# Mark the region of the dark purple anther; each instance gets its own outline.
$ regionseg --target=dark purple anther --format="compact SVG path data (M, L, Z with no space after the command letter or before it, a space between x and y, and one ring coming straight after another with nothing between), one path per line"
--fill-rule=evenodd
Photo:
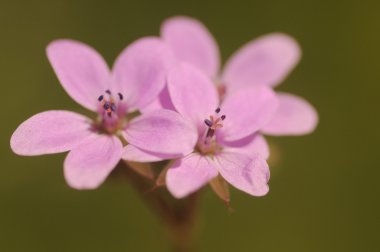
M104 97L103 96L102 94L101 96L99 96L98 100L99 102L102 101Z
M111 109L114 113L116 110L116 106L113 102L111 105Z
M219 107L214 111L217 113L219 113L221 109Z
M110 95L111 95L111 91L110 90L106 90L105 92Z
M210 127L212 126L212 121L208 119L205 119L204 121L207 126Z
M123 95L120 93L118 93L119 99L122 100L123 100Z
M104 109L107 110L111 107L110 106L108 102L106 102L103 106Z
M223 120L225 120L226 116L224 115L222 115L221 118Z

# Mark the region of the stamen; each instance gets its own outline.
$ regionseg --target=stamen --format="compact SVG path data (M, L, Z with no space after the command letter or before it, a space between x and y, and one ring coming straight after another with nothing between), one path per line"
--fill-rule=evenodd
M226 115L219 116L217 115L210 115L209 119L205 119L204 121L208 128L205 137L204 142L206 145L210 144L211 141L215 134L215 132L218 128L222 128L223 126L223 124L221 122L226 119ZM218 107L215 111L216 114L217 114L222 110Z
M98 97L99 107L101 109L99 112L103 118L104 120L106 116L107 120L107 123L110 123L112 119L116 119L113 121L117 121L119 116L124 113L124 109L123 106L119 107L120 104L122 99L124 98L122 94L121 93L117 93L117 98L119 98L119 100L114 97L109 89L106 89L108 90L104 90L105 94L102 94ZM109 116L111 120L108 120Z
M204 120L204 121L207 126L210 127L211 127L213 123L212 122L211 120L207 119Z
M123 95L120 93L118 93L119 99L122 100L123 100Z

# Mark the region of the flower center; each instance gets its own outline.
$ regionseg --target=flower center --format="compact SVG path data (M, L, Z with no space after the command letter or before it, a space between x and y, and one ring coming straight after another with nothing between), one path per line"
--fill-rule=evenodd
M98 98L99 105L98 108L98 112L99 116L98 125L97 125L100 130L103 130L109 133L114 133L118 130L124 127L126 123L126 119L125 116L127 111L127 107L123 101L124 96L120 93L117 93L117 98L115 99L110 90L106 90L104 94L101 94Z
M223 127L223 126L222 122L226 119L226 115L219 115L221 110L222 109L218 108L215 111L214 115L210 115L209 118L204 120L204 124L205 123L207 127L204 134L200 139L198 145L200 152L204 154L212 154L216 152L220 149L220 147L217 142L216 136L216 132L218 129Z

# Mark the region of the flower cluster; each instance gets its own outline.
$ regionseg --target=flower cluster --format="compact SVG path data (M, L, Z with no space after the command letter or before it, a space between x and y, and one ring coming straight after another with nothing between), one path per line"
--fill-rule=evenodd
M269 168L267 162L269 155L269 147L263 135L300 135L312 132L317 125L318 116L314 108L305 100L297 96L273 90L300 61L301 51L296 41L285 34L270 34L249 42L234 54L220 71L220 57L217 45L210 33L199 21L186 17L175 17L167 20L162 24L160 37L145 37L134 42L119 55L111 69L97 52L87 45L73 40L55 40L47 46L47 56L63 88L77 102L97 115L92 119L74 112L59 110L46 111L33 116L21 124L11 137L11 148L16 154L29 156L65 152L69 151L64 163L64 176L70 186L77 189L92 189L98 187L122 159L137 162L153 162L172 159L165 171L165 184L172 195L177 198L185 197L209 183L218 193L225 182L251 195L262 196L268 192Z

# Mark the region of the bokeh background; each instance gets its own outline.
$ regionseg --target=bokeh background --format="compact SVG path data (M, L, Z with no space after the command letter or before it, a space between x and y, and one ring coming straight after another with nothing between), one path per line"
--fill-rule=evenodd
M301 95L315 105L320 115L320 123L315 133L301 137L269 138L277 159L271 166L270 194L263 198L254 198L236 190L232 190L232 214L209 189L205 189L201 202L201 213L196 246L200 251L379 251L380 225L379 179L380 175L379 149L380 51L380 1L330 1L312 0L244 1L76 1L1 1L0 3L0 75L2 112L0 141L0 251L8 252L19 251L168 251L170 246L165 238L161 224L153 213L148 210L133 188L120 179L110 179L96 191L76 191L68 187L62 177L64 154L38 157L19 157L10 152L9 141L11 134L20 123L35 113L50 109L65 109L83 112L82 108L71 100L59 84L45 56L45 47L52 40L58 38L71 38L86 42L101 52L110 64L124 47L136 39L148 35L158 35L160 23L167 17L182 14L198 18L207 25L219 43L224 60L244 43L262 34L279 31L293 35L303 47L303 57L301 63L278 89Z

